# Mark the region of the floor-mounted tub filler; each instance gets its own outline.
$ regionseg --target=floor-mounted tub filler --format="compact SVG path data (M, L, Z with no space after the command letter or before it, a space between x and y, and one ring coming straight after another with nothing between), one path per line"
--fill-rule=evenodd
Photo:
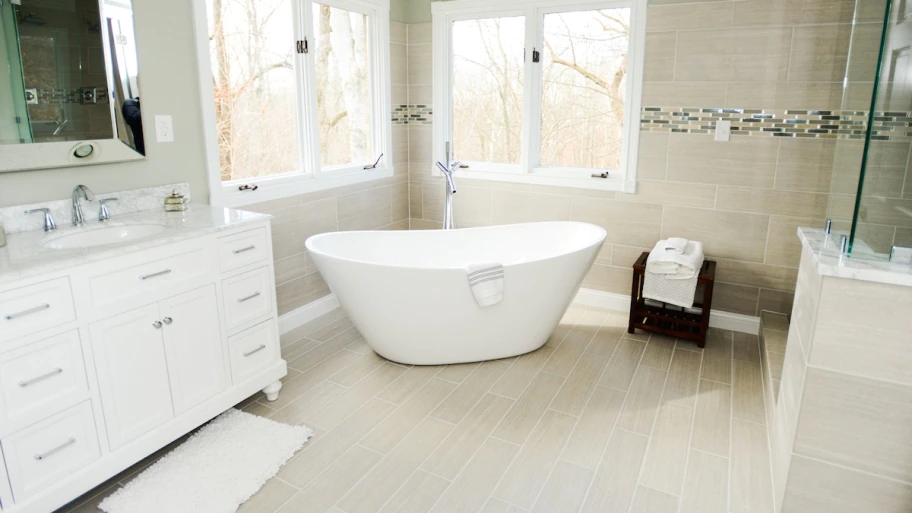
M387 359L404 364L433 365L472 362L510 357L536 350L545 343L574 297L606 237L606 231L599 226L576 222L543 222L535 223L450 230L337 232L317 235L306 240L306 246L323 277L350 318L372 349ZM469 286L467 267L480 262L498 262L504 266L504 295L502 303L487 307L479 306Z

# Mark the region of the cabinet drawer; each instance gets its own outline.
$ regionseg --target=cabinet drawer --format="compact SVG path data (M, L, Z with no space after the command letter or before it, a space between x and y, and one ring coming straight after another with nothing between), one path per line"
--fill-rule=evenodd
M240 268L244 266L266 260L268 256L266 228L258 228L236 234L223 237L218 239L219 267L221 272L225 272Z
M271 313L273 309L273 303L272 284L269 267L263 267L223 281L222 286L222 292L227 328L230 331Z
M67 477L100 457L99 446L90 402L86 401L63 412L4 438L0 442L7 465L8 475L14 498L18 502L22 501L58 481Z
M270 319L229 338L229 344L230 360L233 383L240 383L264 369L279 358L278 352L279 346L275 319Z
M33 422L65 409L86 398L88 391L86 375L78 331L74 330L27 346L18 350L0 355L0 425L22 424Z
M66 276L45 282L0 293L0 341L13 339L70 322L76 318L69 280Z
M167 290L173 290L174 286L205 281L209 277L211 264L209 253L205 247L189 248L184 252L167 256L126 268L88 278L93 305L97 307L112 304L121 304L135 298L141 298L144 302L159 299L158 295Z

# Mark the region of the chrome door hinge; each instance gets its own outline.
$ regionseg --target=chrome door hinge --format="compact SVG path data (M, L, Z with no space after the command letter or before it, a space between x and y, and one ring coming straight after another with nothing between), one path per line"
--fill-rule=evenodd
M305 39L296 41L296 52L299 54L305 54L309 52L308 41L305 37Z

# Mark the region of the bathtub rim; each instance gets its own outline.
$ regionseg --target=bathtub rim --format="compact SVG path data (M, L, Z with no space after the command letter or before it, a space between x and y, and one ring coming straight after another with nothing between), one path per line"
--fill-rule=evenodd
M305 242L305 249L309 252L324 257L355 264L373 266L391 269L414 270L465 270L465 265L421 267L389 264L346 257L331 254L313 247L314 241L342 234L372 234L383 233L383 230L356 230L352 231L343 231L325 232L311 236ZM479 231L497 229L508 227L536 225L580 225L597 229L593 233L600 233L600 237L594 237L593 241L572 250L543 257L512 264L505 264L505 267L530 264L554 259L569 254L579 252L604 243L608 234L606 229L596 224L579 221L543 221L537 222L521 223L475 227L458 228L451 230L438 229L435 231ZM401 230L400 232L411 232L412 230ZM434 230L414 230L417 232Z

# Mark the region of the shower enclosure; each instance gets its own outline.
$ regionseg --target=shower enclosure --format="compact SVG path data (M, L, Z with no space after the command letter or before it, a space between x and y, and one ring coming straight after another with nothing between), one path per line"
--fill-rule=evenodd
M33 142L33 137L29 121L19 46L18 25L14 8L11 2L0 2L0 64L5 60L10 64L6 66L0 65L0 144L11 144Z
M873 9L881 15L882 23L853 23L849 46L849 58L845 73L839 137L836 144L827 217L834 220L834 230L848 232L847 254L853 258L887 259L893 246L912 246L912 108L912 0L856 0L855 20L870 19Z

